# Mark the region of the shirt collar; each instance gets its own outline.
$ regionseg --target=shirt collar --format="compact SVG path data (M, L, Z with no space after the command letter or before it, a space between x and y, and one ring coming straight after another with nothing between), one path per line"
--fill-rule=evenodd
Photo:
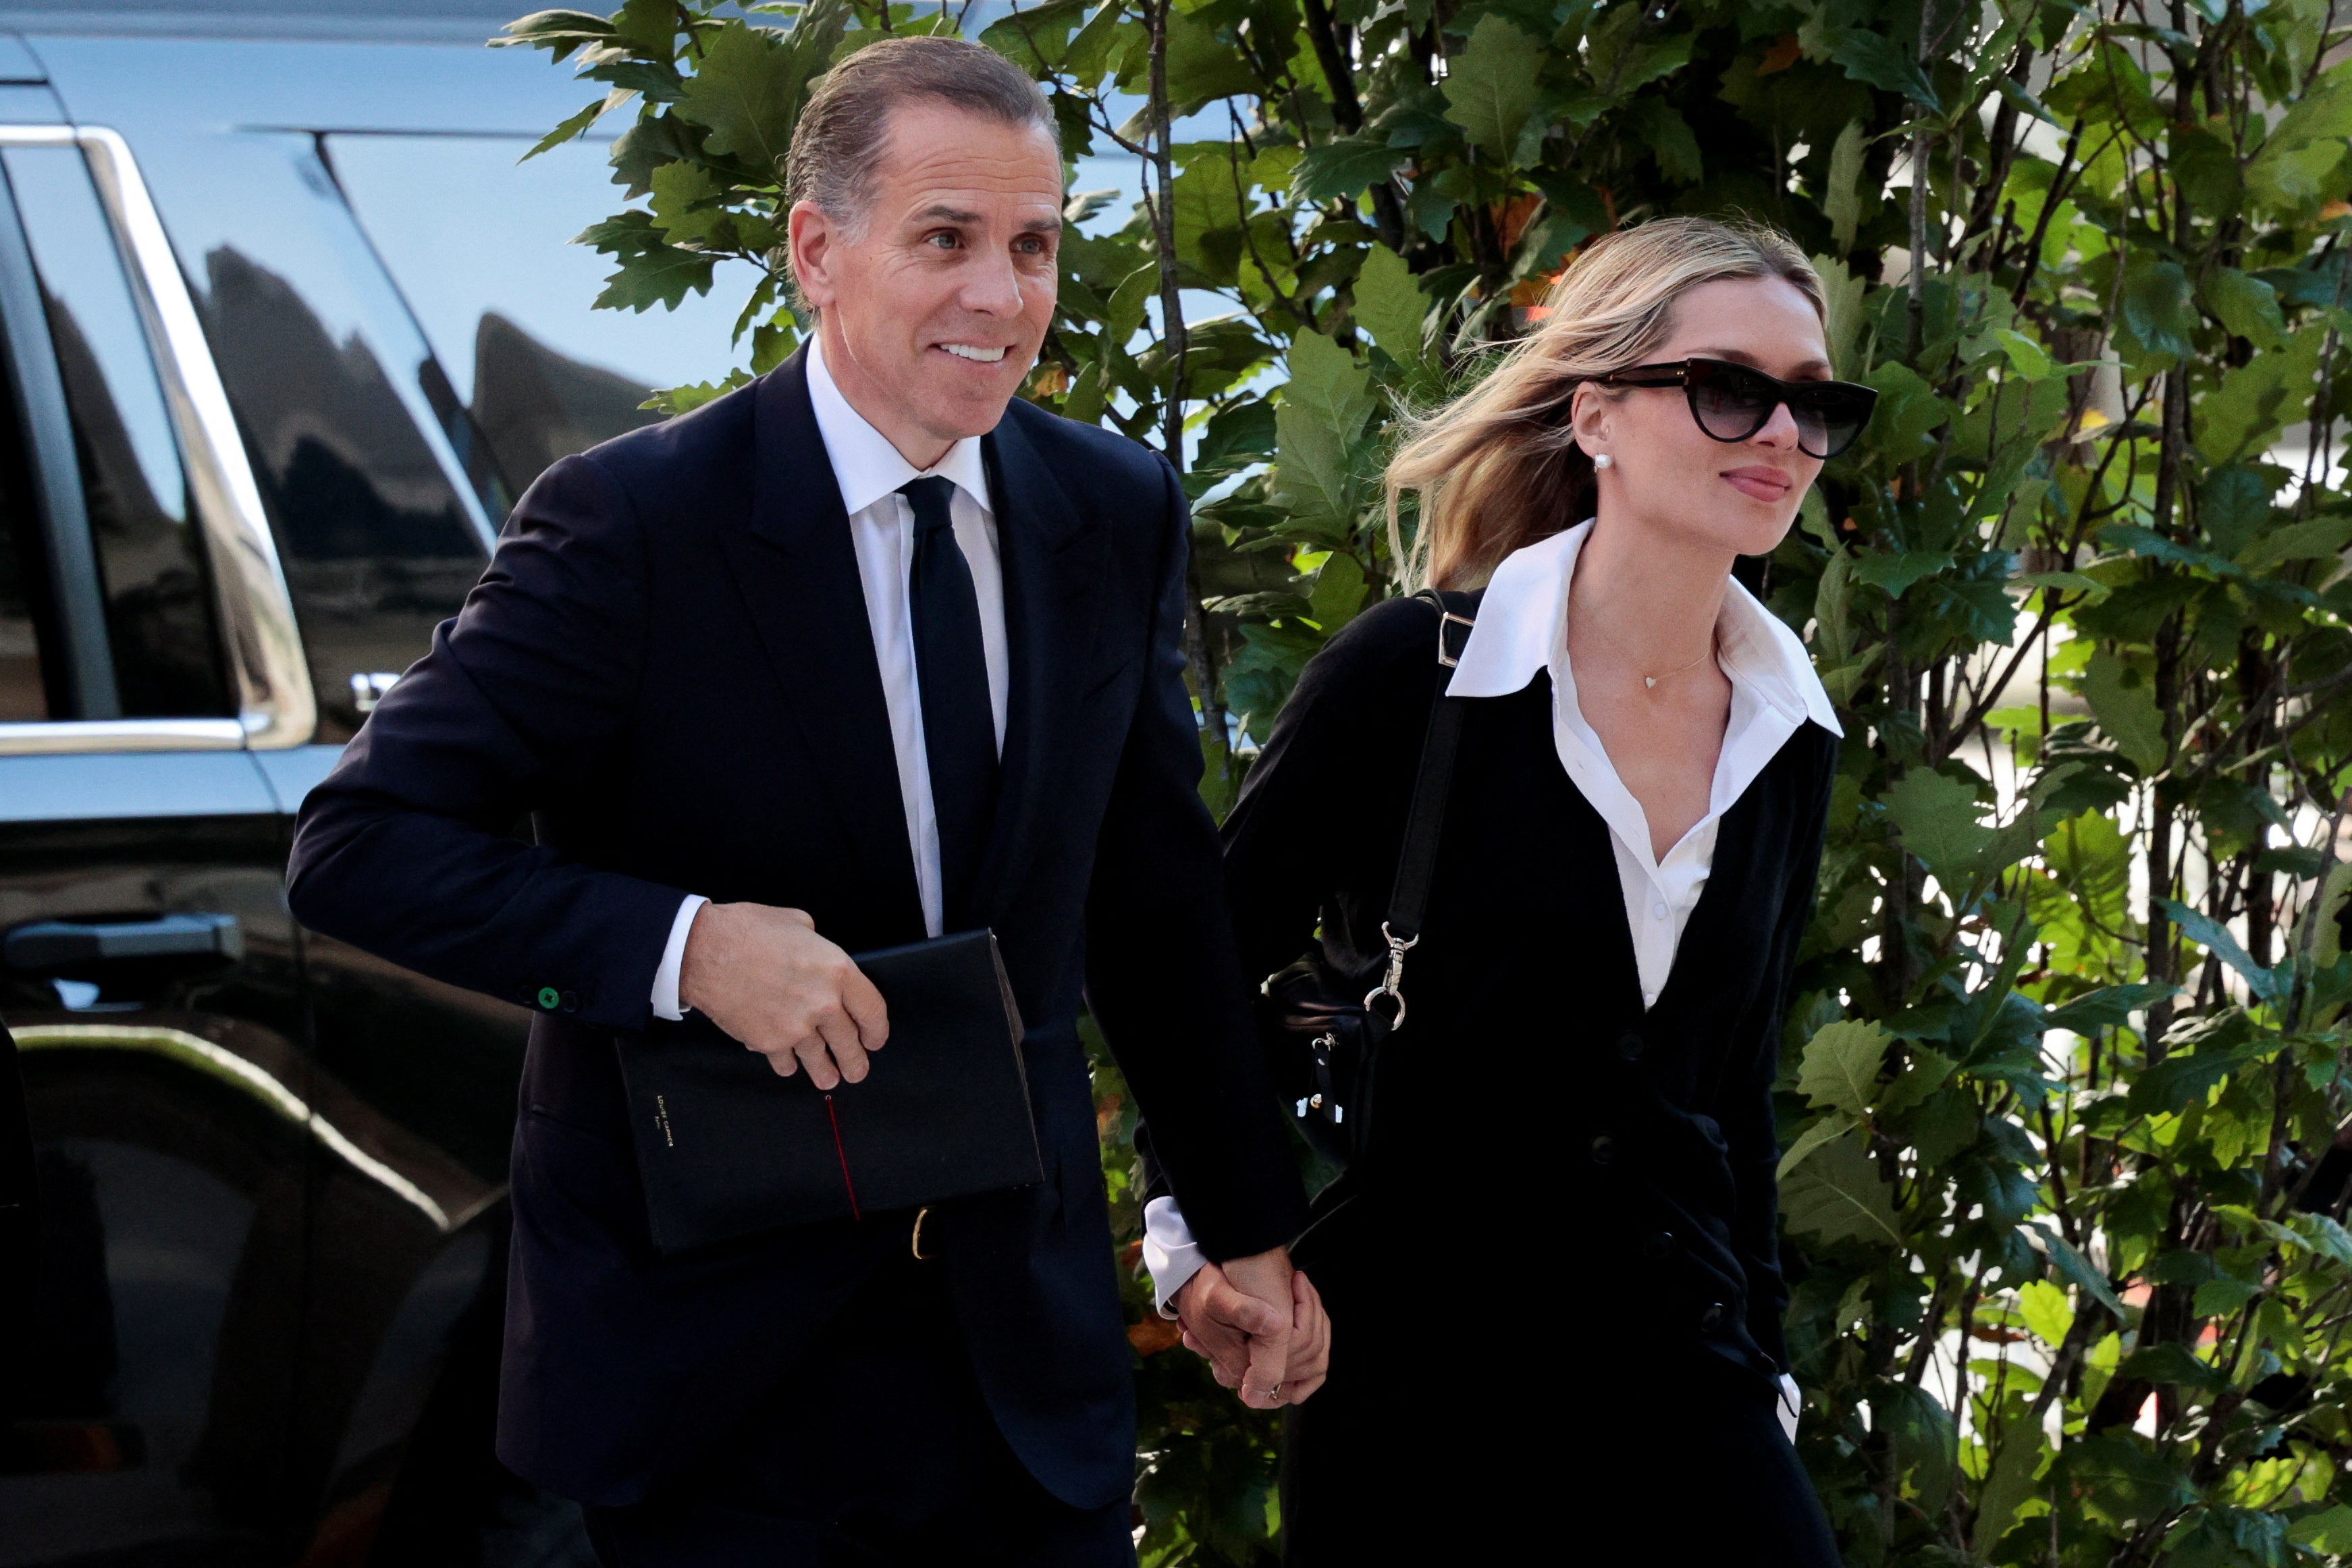
M992 515L980 437L959 439L933 468L919 471L843 395L825 365L819 339L810 339L806 357L808 387L814 415L847 515L856 516L914 479L929 476L945 477L972 499L985 514Z
M1515 551L1496 569L1478 607L1476 620L1448 687L1448 695L1475 697L1505 695L1523 689L1564 647L1569 589L1578 555L1594 523L1589 520ZM1719 659L1727 674L1793 719L1809 717L1835 736L1843 734L1830 699L1796 633L1734 579L1729 580L1718 629Z

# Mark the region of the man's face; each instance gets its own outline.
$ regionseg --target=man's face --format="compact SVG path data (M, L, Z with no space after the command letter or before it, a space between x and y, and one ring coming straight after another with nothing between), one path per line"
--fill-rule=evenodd
M1055 307L1063 175L1057 150L1042 128L1013 125L933 101L894 110L863 229L844 229L807 201L795 204L788 220L796 277L820 315L827 367L851 403L919 467L929 467L956 441L992 430L1034 361Z

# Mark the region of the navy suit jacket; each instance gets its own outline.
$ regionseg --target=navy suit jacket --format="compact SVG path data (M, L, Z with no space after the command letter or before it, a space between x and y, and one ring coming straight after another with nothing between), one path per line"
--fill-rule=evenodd
M614 1506L643 1499L749 1414L908 1230L887 1218L812 1226L710 1251L665 1258L650 1245L616 1062L649 1022L652 977L683 894L800 908L851 952L920 939L925 934L885 705L848 525L796 358L749 387L553 465L519 502L484 579L304 804L292 857L291 901L304 923L415 970L535 1007L512 1169L514 1228L499 1452L517 1473L571 1498ZM1304 1203L1253 1037L1223 902L1214 829L1196 793L1202 753L1182 671L1189 514L1172 469L1142 446L1015 402L984 444L1003 565L1012 675L1000 804L978 894L1031 1029L1025 1055L1047 1180L950 1206L939 1238L980 1385L1007 1439L1049 1490L1082 1508L1127 1495L1134 1465L1131 1361L1118 1297L1088 1076L1075 1022L1084 990L1144 1112L1192 1227L1213 1259L1283 1244L1304 1223Z

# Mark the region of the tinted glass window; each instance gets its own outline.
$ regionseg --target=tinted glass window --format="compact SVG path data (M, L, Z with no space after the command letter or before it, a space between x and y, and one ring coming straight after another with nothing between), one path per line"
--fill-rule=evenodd
M499 473L516 494L554 460L655 419L638 407L653 387L718 380L749 358L728 340L753 275L740 262L724 266L709 296L688 295L676 312L657 308L643 313L591 309L611 268L610 259L570 240L625 204L608 164L610 143L572 143L519 163L531 141L522 138L335 135L327 140L336 176L371 240L419 320L456 395L491 449Z
M129 716L185 716L229 714L199 535L163 392L113 235L80 152L72 148L10 148L1 155L17 202L39 278L73 428L77 455L100 577L122 713Z
M39 566L33 546L38 522L17 495L0 493L0 722L42 721L50 717L35 614Z

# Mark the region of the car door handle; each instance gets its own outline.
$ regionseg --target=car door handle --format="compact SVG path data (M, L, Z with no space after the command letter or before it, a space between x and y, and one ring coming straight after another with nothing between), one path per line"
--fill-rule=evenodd
M217 913L175 913L147 920L111 922L43 921L15 926L0 941L0 959L10 969L45 974L96 964L205 956L232 962L244 956L244 941L240 923L236 915Z

